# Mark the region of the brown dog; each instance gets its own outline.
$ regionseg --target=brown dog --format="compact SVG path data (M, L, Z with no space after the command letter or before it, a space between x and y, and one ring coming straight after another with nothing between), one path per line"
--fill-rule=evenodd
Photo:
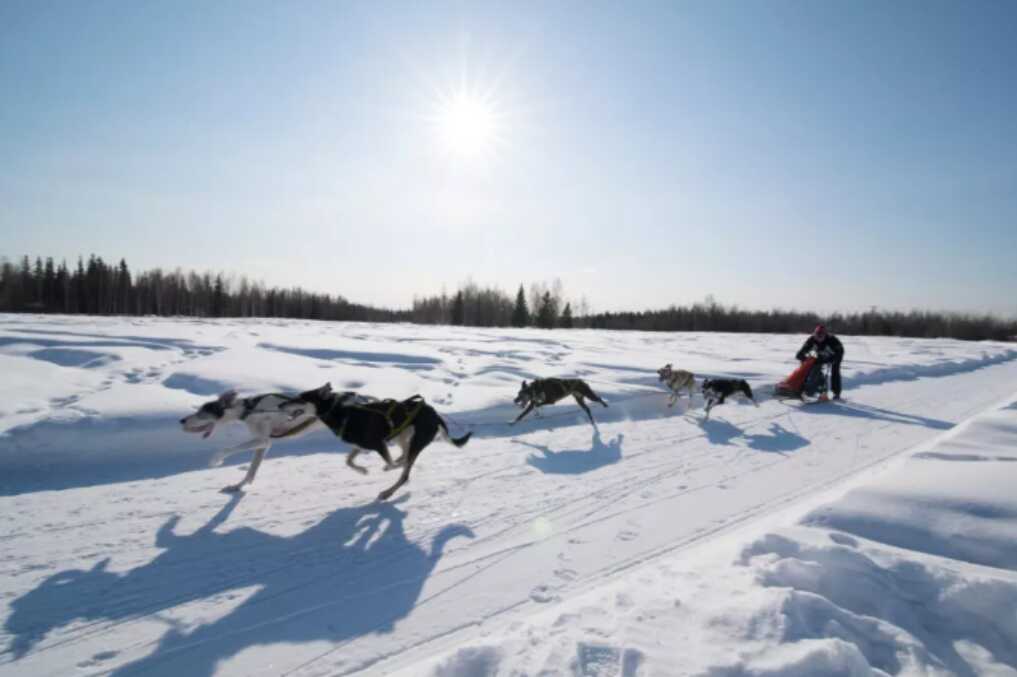
M695 379L693 373L682 369L675 370L670 363L657 370L661 382L665 383L671 392L671 396L668 406L672 407L683 390L687 390L691 404L695 386Z
M518 406L526 408L512 423L516 423L533 410L542 406L553 404L570 395L574 397L577 403L586 413L591 423L595 425L591 412L584 402L584 398L597 402L605 407L609 405L593 392L589 385L580 379L545 378L536 380L529 384L524 380L517 396L514 401Z

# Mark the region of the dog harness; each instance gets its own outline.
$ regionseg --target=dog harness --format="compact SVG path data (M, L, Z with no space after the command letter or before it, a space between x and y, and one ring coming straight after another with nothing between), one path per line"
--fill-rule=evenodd
M250 398L245 398L242 400L243 410L239 417L239 420L244 420L255 411L263 399L267 397L274 396L289 402L295 401L295 398L285 395L277 393L269 393Z
M344 405L349 408L369 411L384 417L391 431L385 438L386 443L397 436L409 426L425 403L424 399L421 395L417 394L403 401L388 399L370 403ZM413 408L409 410L401 424L396 426L391 418L397 407L413 403ZM343 421L337 436L342 438L349 420L347 416ZM324 416L328 415L335 407L341 405L341 398L335 398L331 406ZM385 406L384 410L378 409Z
M376 412L383 414L392 431L386 438L386 441L393 439L406 429L412 422L424 404L424 400L422 396L417 394L401 402L394 400L383 401L379 404L389 404L388 408L386 412ZM414 404L413 408L408 411L402 423L397 427L392 420L392 415L398 406L407 404L412 402ZM369 405L354 405L363 408L369 408ZM373 412L378 410L371 409Z
M257 410L258 406L264 398L274 396L289 402L296 401L296 398L278 393L271 393L249 398L242 399L243 410L239 417L239 420L244 420ZM311 417L299 425L279 434L270 434L271 439L279 439L299 434L315 423L316 417Z
M547 384L547 389L541 388L535 393L532 399L537 406L541 406L547 403L552 394L549 391L551 387L556 387L560 390L560 394L554 401L560 400L573 393L572 383L564 379L549 379L544 382Z
M316 417L311 417L299 425L280 434L272 434L269 436L273 439L279 439L295 435L305 430L316 422Z

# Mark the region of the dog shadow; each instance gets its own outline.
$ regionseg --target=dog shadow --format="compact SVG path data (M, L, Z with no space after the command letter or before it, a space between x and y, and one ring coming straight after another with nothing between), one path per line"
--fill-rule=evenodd
M237 495L196 532L181 535L175 531L180 516L171 517L158 529L154 542L164 551L151 561L122 573L108 571L109 557L87 570L73 569L54 574L13 602L4 628L13 638L8 650L16 663L55 629L75 623L123 623L138 618L159 618L170 625L149 655L118 667L109 674L185 674L196 677L211 676L219 663L251 647L276 643L341 642L366 634L391 632L396 622L412 613L423 586L441 558L447 542L461 536L473 537L473 532L462 524L447 525L435 534L428 550L407 539L402 525L406 514L397 507L398 501L335 510L304 531L291 536L279 536L248 527L218 532L243 496ZM195 626L180 624L163 612L194 602L227 599L252 588L257 590L222 618Z
M605 445L598 430L594 430L591 449L583 449L552 451L549 447L518 440L514 440L516 443L539 451L540 455L532 454L527 458L526 463L546 474L583 474L622 461L622 446L624 435L620 433Z
M730 445L739 439L744 440L747 447L760 451L783 454L796 451L810 444L810 440L776 422L771 422L766 433L762 434L749 434L726 420L720 419L708 419L701 422L701 426L709 442L716 445Z

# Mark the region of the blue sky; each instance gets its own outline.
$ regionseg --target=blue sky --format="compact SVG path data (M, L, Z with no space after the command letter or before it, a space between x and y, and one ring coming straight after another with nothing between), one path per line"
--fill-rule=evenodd
M452 290L467 278L513 291L519 283L560 278L571 298L586 297L595 310L654 308L713 297L743 306L846 311L873 306L1017 313L1017 2L666 2L662 3L30 2L6 0L0 7L0 255L123 256L136 267L210 268L342 294L356 301L406 307L414 296ZM480 101L496 128L482 150L464 156L449 146L442 103L458 95Z

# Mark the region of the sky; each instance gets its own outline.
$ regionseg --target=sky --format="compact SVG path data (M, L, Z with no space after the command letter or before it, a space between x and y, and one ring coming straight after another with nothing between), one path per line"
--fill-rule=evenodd
M399 307L470 280L513 292L520 284L561 279L566 295L597 310L644 309L714 299L743 307L838 311L912 308L1017 314L1017 2L754 2L255 2L0 1L0 256L123 257L135 268L209 269L346 296L357 302Z

